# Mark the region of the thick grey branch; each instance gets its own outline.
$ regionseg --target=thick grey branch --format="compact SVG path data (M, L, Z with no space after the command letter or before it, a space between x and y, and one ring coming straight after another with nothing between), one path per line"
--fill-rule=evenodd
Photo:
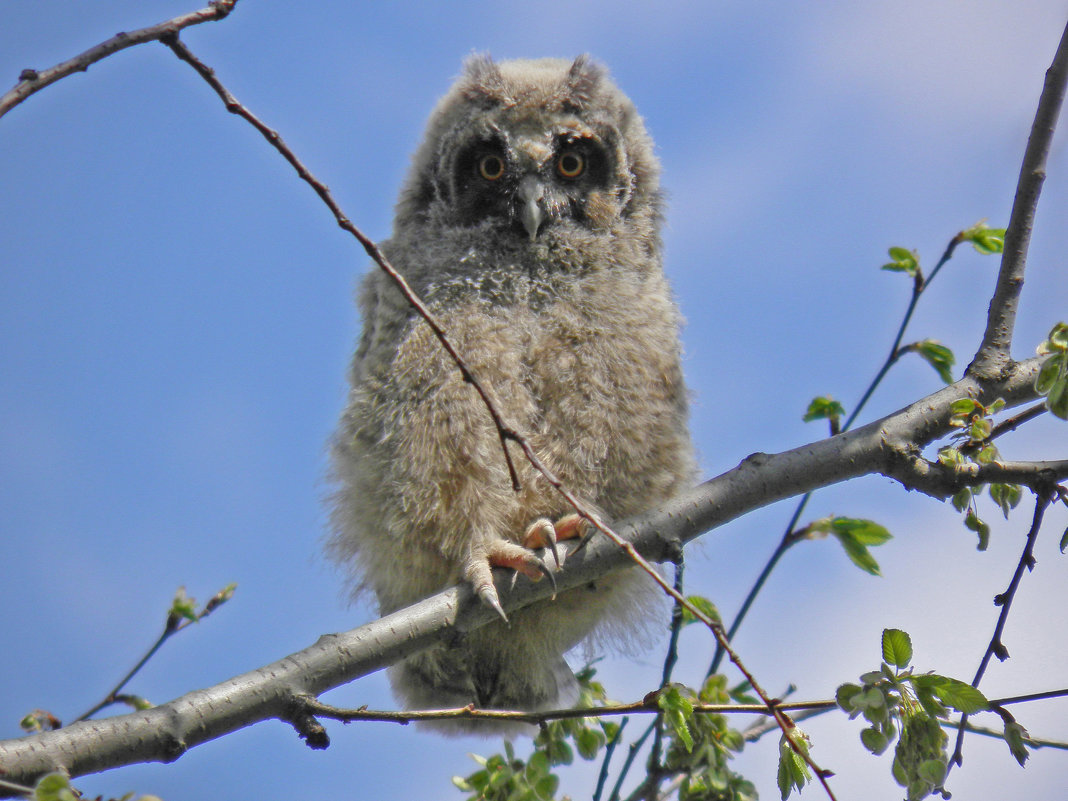
M194 746L259 721L274 718L291 722L305 736L310 729L302 699L367 675L441 639L461 633L495 619L495 613L478 602L466 587L454 587L404 610L348 632L323 636L317 643L279 661L147 711L73 724L60 730L0 742L0 774L10 781L29 784L46 771L64 770L74 776L145 761L172 761ZM1033 399L1038 358L1017 364L1002 381L983 384L971 376L867 426L781 454L753 454L735 468L675 498L656 510L620 523L616 530L646 558L659 562L671 556L683 542L766 504L868 473L900 474L902 465L924 445L950 432L950 403L966 395L987 403L1001 396L1012 406ZM596 540L568 557L556 580L562 591L631 565L628 554L603 537ZM523 582L511 591L504 580L498 590L507 611L547 599L553 592L549 582Z
M152 26L130 32L120 32L113 37L66 61L45 70L24 69L17 84L0 98L0 117L34 93L55 82L76 72L84 72L94 63L120 50L175 34L184 28L205 22L219 20L227 16L236 4L237 0L213 0L207 7Z
M1012 210L1006 231L1003 255L995 291L988 310L988 319L982 343L967 372L992 379L1011 362L1010 352L1019 298L1023 286L1027 252L1040 193L1046 174L1046 162L1068 82L1068 27L1066 27L1046 77L1022 163Z

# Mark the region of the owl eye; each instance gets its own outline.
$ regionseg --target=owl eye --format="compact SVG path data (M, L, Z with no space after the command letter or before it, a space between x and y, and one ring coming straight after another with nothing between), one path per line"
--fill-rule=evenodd
M582 155L574 151L566 151L559 156L556 164L557 170L562 177L570 179L576 178L582 174L586 165L585 160Z
M488 181L495 181L502 177L506 168L503 159L499 156L492 154L482 156L479 160L478 165L479 174L482 178Z

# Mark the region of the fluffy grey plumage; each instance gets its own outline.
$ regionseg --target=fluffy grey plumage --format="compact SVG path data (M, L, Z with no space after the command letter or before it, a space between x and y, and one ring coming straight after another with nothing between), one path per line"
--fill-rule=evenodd
M686 486L694 474L678 339L680 319L661 269L659 167L642 119L601 67L586 59L495 62L476 56L433 112L397 205L393 234L381 249L431 308L511 425L527 436L538 455L575 492L611 521L642 512ZM523 490L513 493L495 429L485 409L424 322L413 313L385 275L375 269L364 279L359 297L364 329L352 364L350 397L332 450L337 489L329 550L377 598L382 614L397 610L459 581L469 581L488 601L489 566L518 564L530 573L530 552L521 546L530 525L540 519L556 520L571 511L564 500L515 452ZM414 655L390 670L394 689L409 707L460 706L537 709L568 701L574 694L574 679L561 655L601 625L626 639L633 626L641 626L650 583L634 571L624 571L471 633L462 641Z

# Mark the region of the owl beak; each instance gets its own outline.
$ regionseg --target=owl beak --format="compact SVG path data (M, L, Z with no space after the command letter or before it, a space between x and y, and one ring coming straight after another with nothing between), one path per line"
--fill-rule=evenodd
M545 191L543 184L534 175L528 175L521 180L517 193L519 217L531 240L535 240L545 216L541 204Z

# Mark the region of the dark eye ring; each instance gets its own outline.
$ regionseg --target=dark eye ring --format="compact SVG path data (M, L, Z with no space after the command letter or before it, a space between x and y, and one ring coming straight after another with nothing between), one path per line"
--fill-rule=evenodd
M562 153L557 160L557 170L562 177L572 179L579 177L583 172L585 168L585 160L581 154L573 150L569 150Z
M503 176L505 169L505 165L503 159L499 156L495 154L488 154L483 156L479 159L478 166L479 173L482 178L488 181L495 181Z

